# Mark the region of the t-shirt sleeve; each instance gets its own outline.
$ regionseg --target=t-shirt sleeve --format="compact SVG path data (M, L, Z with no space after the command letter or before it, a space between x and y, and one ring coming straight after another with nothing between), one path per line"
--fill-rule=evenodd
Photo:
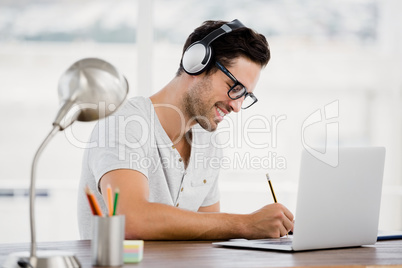
M97 184L99 189L99 182L103 175L113 170L122 169L129 169L139 171L148 178L148 169L143 163L147 157L149 152L147 143L149 136L145 136L143 129L146 122L139 117L125 117L114 115L100 121L99 122L92 133L89 151L88 165L95 178Z

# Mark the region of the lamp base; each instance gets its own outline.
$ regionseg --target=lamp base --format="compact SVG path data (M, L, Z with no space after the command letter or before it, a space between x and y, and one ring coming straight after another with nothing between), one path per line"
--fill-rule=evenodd
M10 254L5 262L2 267L5 268L80 268L81 266L78 260L73 253L64 251L37 251L36 257L30 257L30 252L18 252Z

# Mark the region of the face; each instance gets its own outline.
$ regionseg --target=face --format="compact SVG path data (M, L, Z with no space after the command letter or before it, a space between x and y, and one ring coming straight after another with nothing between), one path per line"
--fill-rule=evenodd
M183 102L186 115L192 120L199 124L207 131L215 131L218 125L226 115L233 111L239 113L244 97L236 100L230 99L227 93L234 83L226 74L219 70L214 73L207 76L204 74L194 77L194 81L184 97ZM236 59L231 67L225 66L234 76L241 83L246 87L249 93L253 92L258 81L261 70L261 66L244 57L240 57Z

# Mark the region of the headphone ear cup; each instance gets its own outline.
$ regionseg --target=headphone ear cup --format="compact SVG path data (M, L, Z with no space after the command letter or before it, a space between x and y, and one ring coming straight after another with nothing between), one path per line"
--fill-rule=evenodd
M211 48L210 46L206 46L199 42L197 42L193 44L188 48L187 49L183 55L182 62L182 66L186 73L190 74L191 75L197 75L203 72L208 65L210 61L211 57Z

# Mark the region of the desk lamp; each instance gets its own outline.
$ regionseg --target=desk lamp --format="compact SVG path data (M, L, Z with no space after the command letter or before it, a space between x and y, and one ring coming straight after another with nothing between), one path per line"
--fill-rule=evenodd
M30 252L18 252L10 254L3 267L49 268L70 268L81 267L73 253L60 251L37 251L36 244L35 215L34 204L36 194L35 189L35 181L36 165L39 157L45 147L58 131L62 131L69 126L75 121L91 121L100 119L108 116L114 112L124 101L128 92L128 83L124 76L112 65L100 59L92 58L88 58L77 61L60 77L58 88L59 97L62 104L60 109L53 123L52 129L35 154L32 165L30 191L29 199L30 205L30 215L31 245Z

